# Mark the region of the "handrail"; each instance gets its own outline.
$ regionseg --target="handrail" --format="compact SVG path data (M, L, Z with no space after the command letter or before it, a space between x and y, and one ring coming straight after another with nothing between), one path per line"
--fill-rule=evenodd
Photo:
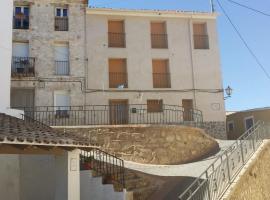
M265 125L263 121L258 121L254 126L249 129L241 136L220 155L216 158L210 166L179 196L179 200L216 200L220 198L224 193L230 185L235 177L250 158L255 152L261 144L265 136ZM201 183L202 179L204 181Z

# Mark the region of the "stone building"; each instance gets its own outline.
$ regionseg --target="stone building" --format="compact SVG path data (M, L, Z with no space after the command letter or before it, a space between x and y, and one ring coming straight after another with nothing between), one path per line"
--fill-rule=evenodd
M36 118L51 125L89 125L93 124L162 123L166 124L182 121L204 121L208 128L215 127L215 131L225 133L225 113L216 21L217 14L213 13L170 11L105 9L88 7L88 2L81 0L39 0L37 1L15 1L13 27L13 47L11 103L12 107L25 107L44 106ZM48 122L48 118L54 120Z
M14 0L13 29L12 73L11 106L16 107L49 106L60 106L59 101L63 106L70 105L84 105L83 84L85 69L85 9L88 4L85 0L37 0L33 1L29 0Z

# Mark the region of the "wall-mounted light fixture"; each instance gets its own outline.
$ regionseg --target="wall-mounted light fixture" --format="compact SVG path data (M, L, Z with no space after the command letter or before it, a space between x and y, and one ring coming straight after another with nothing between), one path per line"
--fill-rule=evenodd
M223 98L225 99L223 100L225 100L231 97L233 89L229 86L224 90L227 96Z

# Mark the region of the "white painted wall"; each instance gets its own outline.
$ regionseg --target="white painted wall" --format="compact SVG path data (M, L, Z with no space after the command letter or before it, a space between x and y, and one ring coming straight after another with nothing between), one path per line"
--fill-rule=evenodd
M111 184L105 185L102 184L102 178L100 177L92 177L92 174L90 170L85 170L87 171L82 171L80 172L81 192L81 199L79 200L109 200L107 199L114 200L124 200L125 198L125 192L115 192L112 185Z
M4 0L0 1L0 25L1 23L0 30L0 86L1 84L0 91L1 96L0 105L0 112L5 112L5 110L9 107L10 103L10 88L11 66L12 44L12 27L13 5L13 0L7 0L3 1Z

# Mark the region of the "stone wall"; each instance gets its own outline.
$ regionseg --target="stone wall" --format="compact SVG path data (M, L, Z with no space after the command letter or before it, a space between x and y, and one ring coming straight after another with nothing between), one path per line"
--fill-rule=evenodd
M199 160L217 152L219 148L217 142L210 137L201 129L182 126L148 126L113 126L89 128L90 127L80 128L64 128L65 132L70 132L83 135L99 145L106 151L124 159L136 162L150 164L181 164Z
M228 198L225 199L228 200L265 200L270 199L269 181L270 177L270 143L268 142L264 148L254 161L251 164L246 171L240 178L238 182L236 184Z
M202 129L210 136L217 139L227 139L226 127L226 123L222 121L211 121L209 122L199 122L201 123L195 122L183 122L184 125L188 126L197 127Z
M85 11L86 5L84 0L34 0L16 0L13 4L18 6L22 5L30 7L30 25L28 30L17 29L13 29L13 42L29 42L29 56L35 58L35 70L36 76L32 78L12 78L12 88L31 88L35 89L35 106L53 106L55 90L64 90L69 92L71 101L71 105L83 105L84 101L82 89L84 83L85 69ZM69 56L70 76L59 76L55 75L55 63L54 46L61 43L66 43L69 47ZM55 8L64 6L68 8L69 31L55 31L54 25L55 21Z

